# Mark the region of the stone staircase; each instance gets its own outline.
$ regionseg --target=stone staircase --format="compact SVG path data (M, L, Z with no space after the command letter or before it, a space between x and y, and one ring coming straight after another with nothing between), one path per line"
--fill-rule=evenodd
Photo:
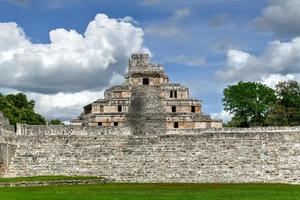
M57 152L68 152L67 145L57 145L53 144L54 148L53 146L52 150L49 143L41 144L37 144L33 141L26 141L30 143L23 142L23 144L19 144L11 159L10 164L6 170L3 177L16 177L44 175L56 175L54 174L48 173L49 168L53 167L48 165L54 157L48 157L55 154L55 157L58 157ZM49 150L43 150L47 148ZM55 170L58 171L60 170Z
M131 127L132 131L134 135L156 135L165 133L166 129L165 124L165 119L166 119L163 106L162 107L159 90L160 92L159 87L155 86L137 86L132 89L132 95L127 118L129 127Z

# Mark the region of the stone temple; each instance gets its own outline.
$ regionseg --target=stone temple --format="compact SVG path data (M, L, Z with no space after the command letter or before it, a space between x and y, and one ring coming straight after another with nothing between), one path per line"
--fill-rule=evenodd
M201 108L201 101L190 98L189 92L188 88L176 83L170 83L167 75L165 74L163 66L150 63L148 54L133 54L129 60L128 69L123 85L114 86L106 90L104 95L104 99L100 99L84 107L84 112L76 119L72 121L72 125L91 126L128 126L132 128L134 132L141 133L148 129L159 131L165 131L161 129L183 129L222 128L222 120L214 120L208 115L204 115Z
M236 128L221 128L221 121L213 120L208 116L202 114L200 101L189 98L188 88L175 84L170 84L162 66L149 63L149 55L132 55L129 64L129 68L123 85L110 88L105 93L105 98L85 106L83 114L70 125L34 125L18 124L12 127L8 120L0 114L0 177L53 176L99 176L115 182L150 183L281 183L300 184L300 127L256 127L244 129Z

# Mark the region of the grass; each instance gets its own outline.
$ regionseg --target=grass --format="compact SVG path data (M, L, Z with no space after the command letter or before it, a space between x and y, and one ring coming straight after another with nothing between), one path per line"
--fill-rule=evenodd
M99 179L99 177L89 176L36 176L34 177L26 177L8 178L0 178L0 183L15 182L13 183L17 182L28 181L28 182L33 181L49 181L66 180L84 180ZM1 200L1 197L0 199Z
M101 184L99 185L89 185L67 186L34 187L22 188L0 188L0 200L6 200L10 199L19 200L84 200L300 200L300 185L263 184Z

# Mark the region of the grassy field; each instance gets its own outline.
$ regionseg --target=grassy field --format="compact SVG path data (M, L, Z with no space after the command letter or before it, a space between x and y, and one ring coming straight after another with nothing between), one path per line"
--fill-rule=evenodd
M0 200L7 200L12 199L17 200L143 200L223 200L300 200L300 185L288 185L270 184L266 185L262 184L103 184L101 185L62 186L40 187L18 188L0 188Z

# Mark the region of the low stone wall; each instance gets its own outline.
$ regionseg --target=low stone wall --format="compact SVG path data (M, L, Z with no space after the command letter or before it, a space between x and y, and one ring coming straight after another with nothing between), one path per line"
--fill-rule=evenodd
M300 134L300 126L295 126L293 127L261 127L241 128L217 128L197 129L175 129L167 130L166 134L169 135L191 135L207 133L234 133L232 132L239 133L252 133L279 132L299 132Z
M74 135L78 136L91 135L116 135L114 136L121 135L131 135L130 128L128 127L102 127L70 126L62 125L58 126L30 125L28 125L18 124L16 128L16 134L21 136L34 136L55 135Z
M45 186L49 186L68 185L85 185L102 184L107 183L111 182L111 181L104 179L93 179L89 180L65 180L47 181L32 181L14 182L0 183L0 188L3 187L32 187Z
M300 127L242 129L198 130L183 130L169 131L164 135L152 135L133 136L128 129L117 128L113 129L72 127L60 126L56 127L20 126L16 135L2 137L3 142L14 144L18 147L8 169L5 173L4 177L48 175L67 175L101 176L121 182L183 182L212 183L243 183L248 182L271 183L300 183Z

